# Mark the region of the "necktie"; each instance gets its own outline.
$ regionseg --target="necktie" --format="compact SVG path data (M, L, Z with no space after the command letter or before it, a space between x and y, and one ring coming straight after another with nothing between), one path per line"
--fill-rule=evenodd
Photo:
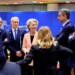
M17 35L17 30L15 28L14 33L14 38L16 41Z

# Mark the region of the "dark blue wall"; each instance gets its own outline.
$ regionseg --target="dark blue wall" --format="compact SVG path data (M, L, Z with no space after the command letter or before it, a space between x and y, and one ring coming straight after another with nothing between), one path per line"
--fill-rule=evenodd
M6 20L7 24L8 25L5 25L4 29L5 27L6 31L8 26L8 29L11 28L10 19L12 18L10 17L17 16L20 18L20 22L19 25L22 26L26 25L26 21L30 18L34 18L38 20L39 22L39 24L37 29L38 31L39 27L45 25L49 27L52 31L53 36L54 36L59 32L61 27L61 23L59 22L57 18L58 14L58 11L52 11L48 12L0 12L0 18L1 16L3 20ZM75 11L71 11L71 17L70 18L73 24L75 24Z

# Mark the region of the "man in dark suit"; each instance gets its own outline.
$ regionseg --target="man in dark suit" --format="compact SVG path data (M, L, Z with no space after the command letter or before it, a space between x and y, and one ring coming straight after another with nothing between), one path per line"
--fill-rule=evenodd
M5 43L5 40L7 40L7 35L5 30L4 30L2 25L3 21L1 17L0 18L0 34L3 42ZM8 58L7 51L7 49L5 45L4 51L7 58Z
M70 11L67 9L60 9L58 14L58 18L59 20L62 24L62 28L60 32L56 35L56 39L59 43L59 44L63 46L68 47L68 39L69 33L70 35L73 31L74 33L74 27L73 27L71 22L70 21Z
M69 9L60 9L58 14L58 18L59 20L62 24L62 28L60 32L59 33L58 35L57 33L55 40L57 40L58 41L60 45L67 47L68 47L68 38L71 33L74 32L74 28L71 23L70 20L70 13ZM64 65L65 69L64 67L66 75L70 75L70 68L67 66L66 68ZM66 70L67 70L67 71L66 72Z
M2 21L3 23L1 16L0 19L0 31L1 35L0 33L2 40L3 41L7 38L6 33L2 27Z
M22 48L22 43L23 37L25 33L25 31L23 31L18 28L19 22L19 18L17 17L12 17L11 20L12 29L8 32L8 39L9 43L8 48L10 51L10 61L17 62L15 61L22 60L24 57L24 53L21 48Z

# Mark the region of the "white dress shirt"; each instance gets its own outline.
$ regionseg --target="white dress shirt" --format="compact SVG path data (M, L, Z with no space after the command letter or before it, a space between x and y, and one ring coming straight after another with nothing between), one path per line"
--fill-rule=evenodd
M14 30L16 30L16 34L17 34L17 30L19 29L13 29L12 27L12 31L14 39L15 39L15 34Z
M63 23L63 28L66 24L67 23L71 20L67 20L67 21Z

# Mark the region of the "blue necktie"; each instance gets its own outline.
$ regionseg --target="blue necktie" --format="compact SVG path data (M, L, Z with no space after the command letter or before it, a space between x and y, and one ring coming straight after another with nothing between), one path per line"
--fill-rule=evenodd
M17 30L15 28L14 33L14 38L16 41L17 35Z

